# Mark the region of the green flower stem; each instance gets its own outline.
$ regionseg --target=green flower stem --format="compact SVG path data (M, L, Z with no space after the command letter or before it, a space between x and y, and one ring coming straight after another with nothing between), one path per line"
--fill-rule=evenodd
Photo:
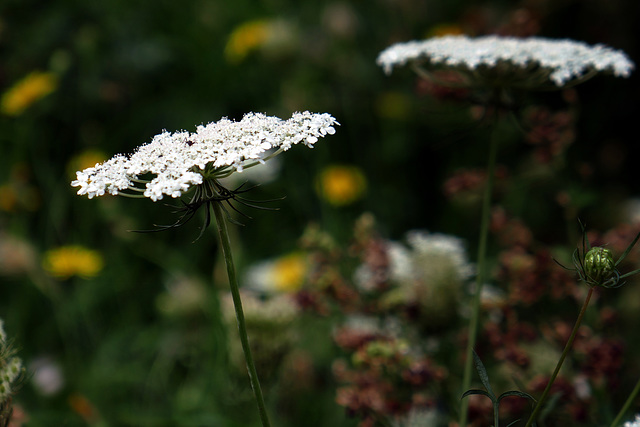
M222 207L220 203L212 203L212 207L216 218L217 227L226 264L230 287L236 315L239 333L244 353L250 381L255 397L263 427L270 427L270 423L267 414L263 396L249 344L242 305L231 249L230 240L227 226Z
M535 420L543 405L560 370L566 357L571 349L574 340L577 334L578 330L586 311L595 288L591 286L587 295L573 329L559 360L553 373L542 395L538 400L535 407L526 424L525 427L530 427Z
M472 304L472 312L470 321L462 387L463 392L470 389L471 383L473 359L473 352L475 345L479 324L482 288L487 274L486 255L490 221L491 203L493 188L498 142L497 122L495 122L490 143L487 171L487 181L484 191L479 244L478 248L476 284L475 293ZM460 426L465 427L467 422L468 399L462 399L460 409Z
M640 391L640 378L635 386L635 387L631 393L620 411L614 420L609 427L617 427L620 423L625 414L637 396Z

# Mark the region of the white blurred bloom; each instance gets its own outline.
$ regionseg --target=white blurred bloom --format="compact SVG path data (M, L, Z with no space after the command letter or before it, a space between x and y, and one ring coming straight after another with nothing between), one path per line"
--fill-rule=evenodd
M156 306L164 315L186 315L198 312L203 308L206 303L208 297L206 288L199 280L183 275L176 275L169 280L166 285L166 291L157 296L156 302Z
M440 425L440 420L437 411L430 409L418 409L412 408L407 415L393 422L393 427L434 427Z
M394 242L389 243L390 271L391 279L398 282L419 281L430 282L443 275L450 276L455 280L461 282L472 276L474 272L473 266L469 263L462 239L452 236L436 233L430 233L423 231L415 230L406 234L409 248Z
M636 415L634 420L633 422L629 421L624 423L623 427L640 427L640 414L638 415Z
M619 77L628 77L634 68L634 64L624 52L601 45L591 46L585 43L566 39L548 39L536 37L526 38L502 37L493 35L474 38L462 35L431 38L423 41L413 41L395 44L382 51L377 58L377 64L381 66L387 74L391 74L393 68L414 61L419 61L431 65L469 71L479 71L504 66L514 73L543 71L542 77L560 87L591 72L610 72Z
M625 215L625 219L634 224L640 223L640 199L636 198L628 199L624 205L623 211Z
M7 341L7 337L4 328L4 323L2 319L0 319L0 405L12 394L14 384L23 371L22 362L20 358L14 356L15 351L12 348L10 342Z
M389 279L395 286L384 295L382 304L388 306L406 305L419 307L419 318L427 328L438 328L448 325L453 316L457 315L459 302L462 295L463 285L474 273L474 268L468 261L463 241L457 237L423 231L412 231L407 234L407 246L394 242L389 242L387 248L389 263Z
M38 390L42 395L49 396L55 394L63 388L65 382L63 373L60 365L48 356L43 356L32 361L29 365L29 370L32 374L31 380L36 390Z
M199 185L208 179L219 179L262 163L269 158L272 150L278 150L270 156L286 150L299 143L312 147L319 138L336 133L334 126L340 124L329 114L314 114L307 112L295 113L288 121L258 113L248 113L239 123L223 117L220 121L198 126L196 133L182 132L170 133L166 131L155 136L150 143L142 145L130 157L119 154L109 160L79 172L71 185L80 188L77 193L91 198L108 193L114 195L121 194L143 196L157 202L165 196L179 197L191 187ZM142 178L148 174L155 176L149 182Z

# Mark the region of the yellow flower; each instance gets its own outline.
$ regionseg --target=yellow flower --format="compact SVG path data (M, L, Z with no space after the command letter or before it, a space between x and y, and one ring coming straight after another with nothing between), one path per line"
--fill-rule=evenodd
M31 73L15 84L4 93L0 102L0 109L4 114L12 116L17 116L23 113L32 104L54 91L57 87L58 83L57 77L54 73L36 71Z
M307 271L307 267L306 256L299 254L289 254L291 255L284 256L276 260L273 267L272 276L275 289L284 292L293 292L298 290L302 287Z
M269 37L270 25L268 21L264 20L254 20L242 24L234 29L230 36L225 49L225 56L230 63L239 63L252 51L263 45Z
M72 245L61 247L47 251L44 256L43 267L50 275L60 279L66 279L75 275L84 278L90 278L95 276L101 271L104 266L104 262L102 256L96 251L85 248L81 246Z
M104 162L108 157L100 150L91 149L83 152L73 157L69 162L67 169L72 177L76 177L76 171L84 170L88 168L93 167L98 163Z
M342 166L336 165L325 168L320 174L317 180L317 189L321 197L334 206L341 206L349 204L361 198L365 192L367 184L366 179L361 169L353 166Z
M297 253L292 253L273 260L266 261L251 267L247 273L246 283L250 288L266 292L294 292L300 289L303 285L307 275L308 269L307 257L303 254Z

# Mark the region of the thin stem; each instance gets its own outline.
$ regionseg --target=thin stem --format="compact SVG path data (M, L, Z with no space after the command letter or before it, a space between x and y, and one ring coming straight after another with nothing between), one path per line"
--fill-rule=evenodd
M640 391L640 378L635 386L635 387L631 393L620 411L614 420L609 427L617 427L620 423L625 414L637 396Z
M231 293L234 305L240 338L244 353L250 381L255 397L263 427L269 427L270 423L267 414L263 396L249 344L242 305L231 249L229 234L221 203L211 203L216 219L217 226L227 270L230 286Z
M542 395L538 400L535 407L526 424L525 427L530 427L535 420L537 415L540 411L562 366L564 361L570 350L579 328L595 288L591 286L587 295L570 336L553 373Z
M471 385L473 354L478 329L480 313L482 287L486 279L487 266L486 261L487 244L488 238L490 221L491 201L494 180L498 141L498 133L495 122L490 143L487 171L487 181L484 191L479 244L478 248L476 285L469 328L468 341L462 386L463 392L469 389ZM467 421L468 399L462 399L460 410L460 426L465 427Z

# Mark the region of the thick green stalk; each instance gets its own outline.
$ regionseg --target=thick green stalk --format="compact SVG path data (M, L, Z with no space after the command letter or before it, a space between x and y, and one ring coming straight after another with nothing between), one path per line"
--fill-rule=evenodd
M462 390L464 392L470 389L471 383L473 355L479 324L482 288L486 278L487 269L486 256L490 221L491 205L497 153L498 139L497 123L494 123L491 137L487 170L487 181L484 191L477 261L477 269L475 293L472 304L472 312L469 326L468 341L463 377ZM465 427L467 422L468 399L462 399L460 410L460 426Z
M635 387L631 393L620 411L614 420L609 427L617 427L620 423L625 414L633 402L640 391L640 378L635 386Z
M573 329L554 371L542 395L538 400L535 407L526 424L525 427L530 427L535 420L542 407L561 368L565 359L571 348L589 303L594 291L594 287L590 287L589 291L580 312Z
M220 203L214 202L212 205L215 216L228 275L231 293L234 305L238 327L239 334L244 353L250 381L255 397L263 427L269 427L270 425L258 376L256 370L249 344L242 305L231 249L230 241L227 226L222 207Z

